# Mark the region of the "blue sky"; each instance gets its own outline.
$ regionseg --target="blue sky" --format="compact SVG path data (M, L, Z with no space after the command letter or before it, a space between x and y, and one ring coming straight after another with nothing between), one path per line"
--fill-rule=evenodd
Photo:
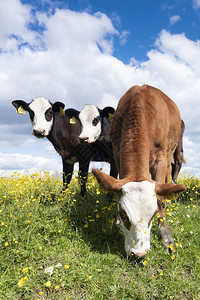
M22 116L17 115L10 102L15 99L22 99L29 102L36 97L41 96L52 101L63 101L66 108L73 107L80 110L86 104L92 103L97 105L101 108L108 105L116 107L119 99L131 85L147 83L159 88L175 101L186 124L186 130L184 136L184 147L187 163L182 170L200 175L200 124L199 120L200 70L200 0L190 0L158 1L142 0L138 1L128 0L96 1L84 0L63 1L43 0L0 0L0 114L0 170L10 172L15 170L22 171L29 169L44 169L61 171L61 159L47 140L39 140L31 135L31 125L28 115Z
M50 10L53 13L56 8L63 8L81 12L85 11L89 13L93 14L99 11L106 14L112 21L114 25L119 31L123 31L127 33L125 44L116 39L115 49L113 54L125 63L128 63L130 58L134 55L137 60L142 60L146 59L146 52L152 47L157 36L163 29L165 29L172 33L184 33L189 38L193 40L198 40L200 32L199 28L200 18L200 1L186 0L158 0L154 1L146 0L135 1L128 0L124 1L120 0L112 0L108 1L104 0L85 0L59 1L21 0L22 3L32 5L35 11L46 11Z

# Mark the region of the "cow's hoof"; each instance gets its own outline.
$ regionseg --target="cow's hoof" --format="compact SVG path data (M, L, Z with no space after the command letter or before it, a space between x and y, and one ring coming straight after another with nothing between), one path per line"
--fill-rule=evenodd
M166 228L168 227L160 226L159 229L159 235L162 240L163 247L165 248L168 253L173 253L173 251L175 248L174 240L173 240L170 229Z

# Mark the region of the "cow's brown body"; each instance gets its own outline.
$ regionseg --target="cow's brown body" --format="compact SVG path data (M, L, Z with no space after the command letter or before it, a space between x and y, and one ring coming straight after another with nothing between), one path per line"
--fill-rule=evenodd
M148 85L134 86L125 93L120 100L113 119L111 130L111 136L115 160L118 168L120 179L126 179L137 182L154 179L153 180L160 183L168 183L171 175L171 163L173 158L173 154L177 146L181 130L181 119L179 111L175 103L161 91ZM163 244L166 239L166 246L173 242L169 227L165 219L165 207L161 197L159 202L160 226L160 233L163 239Z
M171 170L171 163L173 158L173 154L176 148L180 134L181 128L181 120L179 111L176 105L172 100L159 90L150 86L144 85L142 87L136 86L130 88L120 100L111 127L111 136L115 158L121 179L131 176L133 181L140 181L151 178L156 181L163 183L169 181Z

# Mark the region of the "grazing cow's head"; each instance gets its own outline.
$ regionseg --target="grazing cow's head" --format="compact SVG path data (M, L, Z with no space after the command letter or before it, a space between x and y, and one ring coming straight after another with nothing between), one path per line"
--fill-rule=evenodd
M107 190L117 192L119 196L118 207L118 221L123 231L125 238L125 247L126 253L134 258L143 258L150 249L150 233L153 217L158 211L157 196L165 196L182 192L186 190L186 187L182 185L168 184L162 184L155 182L151 182L147 180L139 182L131 182L130 179L126 179L118 180L96 169L92 169L93 173L96 177L99 183Z
M106 118L111 119L114 113L114 108L110 107L106 107L102 110L98 109L95 105L86 105L79 114L79 116L78 116L82 126L82 131L79 137L81 141L88 143L90 143L94 142L99 138L100 138L102 131L102 122L103 118Z
M32 125L33 133L36 137L41 138L48 136L51 130L53 123L53 113L56 112L60 112L60 114L64 114L63 107L64 109L64 104L60 102L56 102L52 105L47 99L43 98L36 98L30 103L28 103L22 100L15 100L12 102L13 106L17 109L17 113L21 114L25 114L26 111L30 112L29 113Z

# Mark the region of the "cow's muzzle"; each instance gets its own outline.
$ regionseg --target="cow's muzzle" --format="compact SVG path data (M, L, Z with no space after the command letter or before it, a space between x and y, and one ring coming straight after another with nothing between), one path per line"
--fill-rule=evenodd
M87 144L89 139L89 137L82 137L84 138L80 137L79 136L79 140L81 144Z
M129 258L138 262L144 259L147 254L149 251L148 249L147 251L146 251L142 253L136 253L132 252L129 254Z
M45 130L33 130L33 135L37 137L38 138L44 138L45 136Z

